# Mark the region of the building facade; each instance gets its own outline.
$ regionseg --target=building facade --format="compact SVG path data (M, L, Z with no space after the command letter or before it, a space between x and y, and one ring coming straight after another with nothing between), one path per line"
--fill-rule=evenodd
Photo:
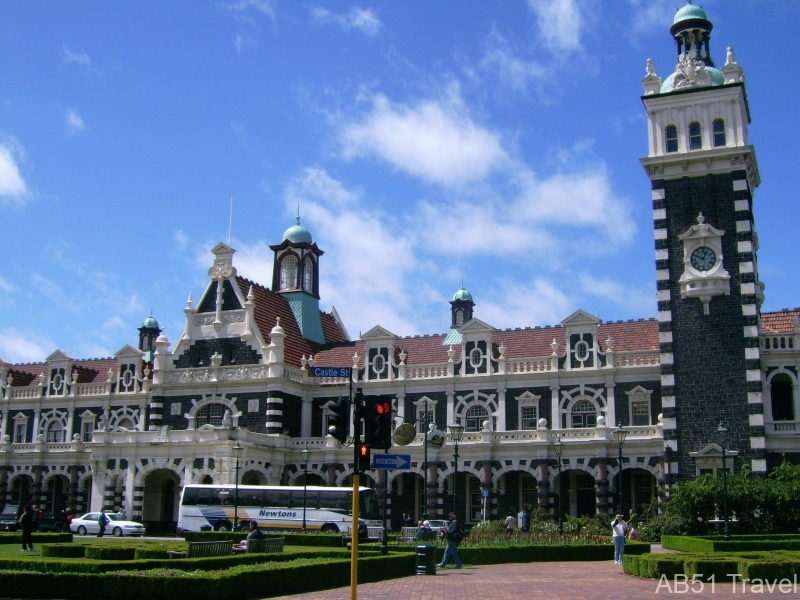
M34 502L54 511L69 505L76 511L121 507L153 529L174 529L181 488L188 483L233 483L238 471L241 484L302 484L334 486L351 485L354 452L327 434L331 403L349 393L350 381L310 377L309 365L352 367L355 383L365 394L391 400L398 423L413 423L418 435L409 445L392 450L413 457L409 470L367 470L361 483L384 489L391 522L397 528L401 514L445 514L455 505L460 518L472 522L528 506L553 511L558 499L569 515L601 514L664 500L674 482L722 468L722 451L714 435L721 422L729 432L727 446L736 472L745 467L762 476L784 455L799 461L800 415L800 309L761 313L764 291L758 272L754 195L759 179L754 147L748 144L749 111L742 70L729 47L721 70L711 61L711 23L703 10L690 4L677 11L671 33L677 47L677 69L663 81L648 60L642 100L647 114L648 154L641 162L651 183L658 318L605 322L580 309L553 326L498 329L480 319L479 303L462 287L450 301L449 329L444 333L401 338L379 325L352 341L335 310L320 312L319 275L323 252L298 220L275 246L271 289L237 274L233 248L221 243L213 248L208 284L199 302L187 299L184 331L170 341L151 316L139 328L138 344L122 347L112 358L78 361L59 349L40 364L0 364L0 505ZM466 428L457 450L446 432L457 421ZM618 446L613 430L626 431L625 445ZM446 439L445 445L422 443L427 436ZM245 450L238 462L231 449L238 442ZM306 465L299 452L307 447L311 454ZM563 456L559 465L555 448L562 443Z

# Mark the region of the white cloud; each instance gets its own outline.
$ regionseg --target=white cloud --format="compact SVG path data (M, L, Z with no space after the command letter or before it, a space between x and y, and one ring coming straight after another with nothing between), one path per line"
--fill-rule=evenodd
M252 244L246 244L240 241L235 244L236 253L233 258L233 265L237 268L237 274L271 289L274 254L269 247L269 243L260 240ZM211 265L207 251L202 259L205 266ZM249 291L245 289L241 291L246 295Z
M252 12L263 17L266 17L274 22L276 18L276 12L274 2L270 0L234 0L236 1L220 4L220 8L229 11L237 21L255 26L255 21L252 16Z
M79 344L79 356L85 358L102 358L111 357L115 354L108 347L92 343Z
M234 44L237 54L241 54L245 51L256 47L256 40L250 35L245 33L245 34L240 33L235 36L234 40Z
M346 125L341 132L342 154L347 159L375 155L393 166L414 176L446 186L459 186L468 182L482 179L507 159L499 135L476 124L469 115L461 99L456 86L452 86L446 100L424 100L414 106L394 105L382 94L372 97L372 110L360 121Z
M632 6L634 10L626 11L633 15L632 31L635 36L649 34L655 31L667 31L672 24L673 18L678 4L671 0L627 0Z
M529 283L507 283L493 289L493 293L480 301L480 319L497 328L528 326L556 323L575 310L575 300L569 296L552 281L542 278L538 278Z
M67 109L64 114L64 118L68 133L72 135L85 130L85 124L82 118L75 109Z
M533 82L538 82L549 74L550 70L537 60L528 60L522 56L520 49L512 48L509 41L494 28L487 39L483 58L480 64L481 69L495 72L499 81L503 86L518 92L527 93L529 85Z
M652 312L656 306L655 296L651 287L645 288L635 288L607 278L601 279L584 272L580 274L579 278L585 294L608 300L625 309L637 314L647 314Z
M87 69L91 67L91 60L87 53L83 50L77 51L72 50L65 44L62 49L61 55L65 63L74 64L87 68Z
M575 52L581 50L582 17L580 9L576 0L528 0L529 7L536 14L539 31L545 46L554 51L565 52Z
M180 250L184 250L188 245L190 240L187 234L181 230L176 230L173 234L173 238Z
M0 356L7 361L15 363L41 362L56 348L56 344L46 336L30 332L22 332L12 327L0 331Z
M17 286L14 285L4 278L0 276L0 291L9 294L13 292L18 290Z
M25 181L21 175L14 152L19 153L18 149L13 145L10 149L8 146L0 144L0 203L23 202L28 193L28 189Z
M336 14L323 7L312 7L311 10L312 21L317 24L334 24L346 31L351 29L355 29L370 37L376 36L382 26L381 21L372 10L354 7L348 13L342 14Z

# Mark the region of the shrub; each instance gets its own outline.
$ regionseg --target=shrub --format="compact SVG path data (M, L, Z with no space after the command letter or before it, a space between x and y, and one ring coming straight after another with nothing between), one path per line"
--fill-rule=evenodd
M46 557L77 558L83 558L86 546L81 544L43 544L41 547L41 556Z
M136 548L128 546L127 547L119 546L85 546L85 556L87 559L102 560L134 560L135 556Z

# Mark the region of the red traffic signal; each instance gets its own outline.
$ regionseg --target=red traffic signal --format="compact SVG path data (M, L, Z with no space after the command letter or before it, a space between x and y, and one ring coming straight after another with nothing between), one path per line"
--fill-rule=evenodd
M357 449L358 455L358 467L359 471L363 471L371 469L370 452L370 446L366 444L359 444Z

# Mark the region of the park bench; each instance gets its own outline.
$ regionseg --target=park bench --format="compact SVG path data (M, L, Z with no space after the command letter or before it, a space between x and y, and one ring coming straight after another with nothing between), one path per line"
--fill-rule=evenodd
M380 542L383 534L383 527L368 527L368 536L365 538L359 538L359 544ZM348 546L352 540L352 536L348 534L343 534L342 539L342 546Z
M415 526L403 526L401 530L398 541L403 542L410 542L415 541L417 533L419 528Z
M284 546L285 538L266 538L262 539L248 540L246 553L257 553L280 552L284 551Z
M169 558L194 558L207 557L228 556L233 553L233 540L226 541L189 542L187 552L168 551Z

